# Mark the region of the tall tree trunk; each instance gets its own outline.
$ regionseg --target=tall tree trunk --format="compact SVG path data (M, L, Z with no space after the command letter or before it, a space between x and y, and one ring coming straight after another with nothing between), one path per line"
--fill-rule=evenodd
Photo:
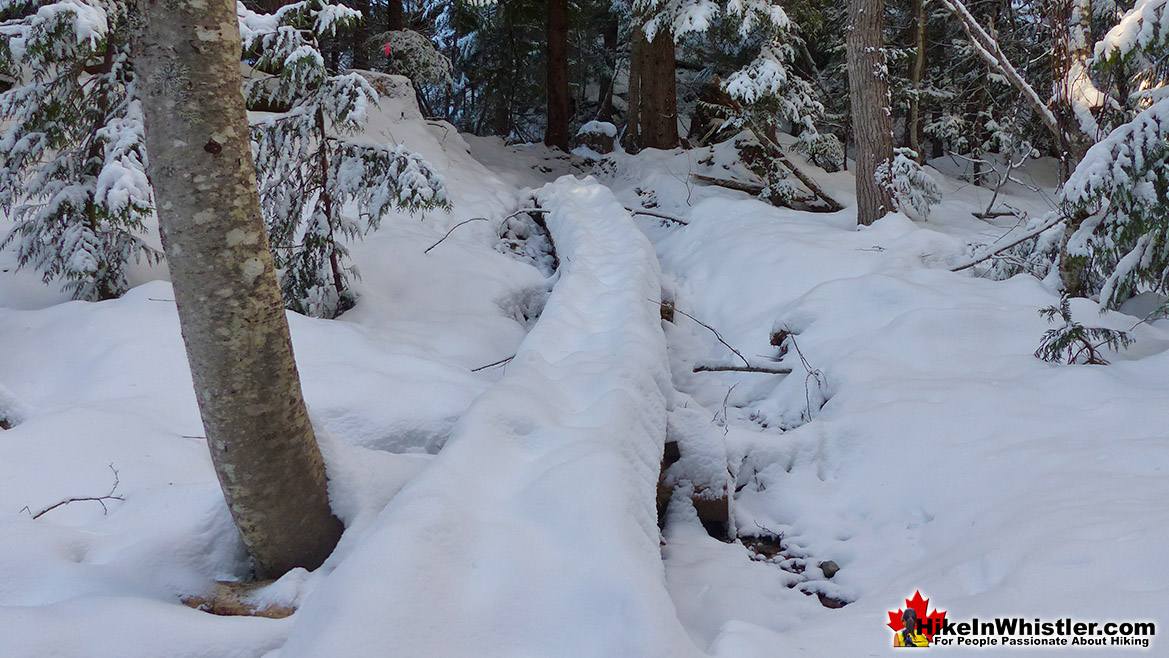
M921 95L925 69L927 41L927 23L926 14L924 10L925 0L912 0L913 18L913 41L915 45L915 51L910 66L909 72L911 93L909 99L909 108L907 120L907 146L916 153L919 162L924 162L925 155L921 148L922 127L921 122Z
M547 123L544 142L547 146L560 148L565 151L569 150L570 103L568 77L568 0L548 0L547 9L546 38Z
M1077 104L1082 105L1082 99L1077 97L1081 86L1092 84L1086 78L1091 56L1091 9L1088 0L1056 0L1050 8L1055 46L1052 51L1054 113L1059 130L1060 170L1061 181L1066 181L1091 146L1094 136L1087 134L1077 114ZM1087 264L1086 257L1070 255L1068 248L1071 238L1087 217L1085 212L1065 209L1066 221L1061 241L1059 270L1064 292L1070 296L1084 295L1084 270Z
M163 241L199 407L215 468L239 533L252 556L258 578L276 577L295 567L317 568L332 551L343 529L329 509L324 465L304 404L289 333L261 215L239 71L240 40L234 0L209 0L200 3L139 0L139 14L145 21L134 48L138 89L144 109L149 166Z
M362 17L351 31L351 45L353 52L352 68L365 70L369 69L369 59L366 41L370 38L370 28L372 16L370 0L350 0L350 7L362 12Z
M605 64L605 69L601 76L598 104L597 121L612 122L614 115L613 99L616 76L619 21L611 8L608 13L602 24Z
M404 9L402 0L387 0L387 31L397 31L405 29L405 20ZM456 40L458 36L456 32Z
M635 150L640 145L640 137L642 102L642 76L645 65L645 52L647 45L645 38L640 26L635 26L632 32L632 36L628 90L625 142L627 148Z
M676 103L675 43L671 32L659 29L653 40L646 43L644 50L645 66L641 74L641 105L640 110L641 128L639 132L640 146L644 148L672 149L677 147L679 140Z
M856 145L856 184L859 225L870 225L892 209L889 189L876 180L878 166L892 159L891 120L886 58L883 48L884 0L849 0L849 24L847 30L847 60L853 132Z

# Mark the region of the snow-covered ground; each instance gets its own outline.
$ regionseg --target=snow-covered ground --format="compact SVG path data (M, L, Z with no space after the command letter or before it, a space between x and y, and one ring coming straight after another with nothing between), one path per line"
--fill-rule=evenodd
M1059 298L1032 277L993 281L947 268L1023 222L1016 215L978 220L992 193L957 179L956 163L933 162L947 197L924 223L895 214L858 231L853 210L818 215L774 208L739 193L694 182L691 173L743 177L724 149L616 155L600 165L459 133L402 103L386 103L366 138L408 145L446 173L454 210L391 218L351 250L361 274L358 306L335 322L289 315L304 388L328 460L333 505L348 527L335 554L316 573L293 572L263 593L267 600L300 606L287 620L217 617L182 606L178 597L247 574L247 563L210 467L164 268L135 269L137 287L122 299L98 304L70 302L27 272L0 275L0 411L18 424L0 432L0 656L445 656L844 656L885 654L893 642L888 617L918 590L953 619L1011 617L1169 623L1169 504L1169 322L1136 326L1136 344L1107 366L1056 366L1032 356L1048 324L1036 312ZM684 495L674 497L660 544L651 500L666 436L688 448L678 479L735 488L733 524L740 535L781 534L782 554L757 562L745 546L707 536ZM499 223L534 194L545 209L562 267L552 276L500 246ZM711 326L753 365L789 366L791 375L691 372L695 363L734 363L739 358L695 319ZM1138 320L1078 299L1072 310L1083 323L1129 330ZM1047 208L1043 195L1013 183L995 201L1033 218ZM831 195L851 206L852 175L812 169ZM30 518L63 499L106 495L117 481L116 500L76 502ZM629 213L621 205L680 216L687 226ZM1038 162L1021 174L1050 185L1050 168ZM658 321L662 297L681 310L670 324ZM792 333L782 357L770 337L779 329ZM457 223L474 217L438 246L423 253ZM817 595L849 604L832 610Z

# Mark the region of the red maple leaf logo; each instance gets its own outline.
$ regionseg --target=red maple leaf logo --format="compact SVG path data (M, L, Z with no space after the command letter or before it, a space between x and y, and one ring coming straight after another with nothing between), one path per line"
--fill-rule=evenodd
M932 642L935 632L940 629L945 619L946 611L935 610L927 615L927 608L929 600L922 597L919 591L915 591L914 598L904 600L907 607L913 609L921 623L921 632ZM899 608L896 612L888 611L889 619L888 625L894 632L899 632L904 629L904 623L902 619L904 608Z

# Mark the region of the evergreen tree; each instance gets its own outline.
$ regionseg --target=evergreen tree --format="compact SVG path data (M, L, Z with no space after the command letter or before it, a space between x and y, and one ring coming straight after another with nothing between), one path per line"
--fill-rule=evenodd
M144 224L153 212L150 187L145 172L146 161L141 108L133 94L134 74L128 61L128 26L131 14L125 2L90 0L45 1L31 0L0 0L0 75L14 82L0 99L0 210L10 212L17 225L0 244L16 246L19 266L31 266L41 272L46 283L59 277L75 299L100 300L120 296L128 287L126 268L131 260L157 262L162 255L142 240Z
M348 285L355 269L346 263L348 252L341 240L358 238L378 226L382 217L395 206L409 211L448 207L444 178L418 155L401 146L390 148L359 143L348 138L365 126L370 104L378 101L377 93L360 73L334 74L327 70L317 39L353 25L361 17L356 11L321 0L305 0L282 7L273 15L260 15L240 6L239 14L245 57L254 61L255 68L267 74L249 81L245 90L252 104L289 109L254 125L252 135L261 201L277 267L283 269L281 284L286 306L315 317L336 317L355 304ZM357 211L360 221L344 213L349 204Z
M1120 123L1109 135L1090 149L1063 188L1062 195L1069 214L1076 213L1086 217L1069 239L1068 253L1087 262L1088 292L1098 292L1101 303L1113 309L1144 287L1169 293L1169 154L1169 5L1165 0L1140 0L1096 46L1095 66L1112 76L1114 93L1128 92L1123 98L1114 98L1113 107L1125 108L1112 117Z

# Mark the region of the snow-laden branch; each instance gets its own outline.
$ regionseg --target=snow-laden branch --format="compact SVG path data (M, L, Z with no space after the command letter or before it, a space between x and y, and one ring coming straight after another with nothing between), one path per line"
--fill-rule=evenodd
M967 9L961 0L939 0L952 12L962 25L976 51L989 65L1004 76L1022 95L1039 117L1047 129L1059 140L1061 136L1060 126L1054 114L1031 85L1021 75L1001 50L996 39L989 35Z

